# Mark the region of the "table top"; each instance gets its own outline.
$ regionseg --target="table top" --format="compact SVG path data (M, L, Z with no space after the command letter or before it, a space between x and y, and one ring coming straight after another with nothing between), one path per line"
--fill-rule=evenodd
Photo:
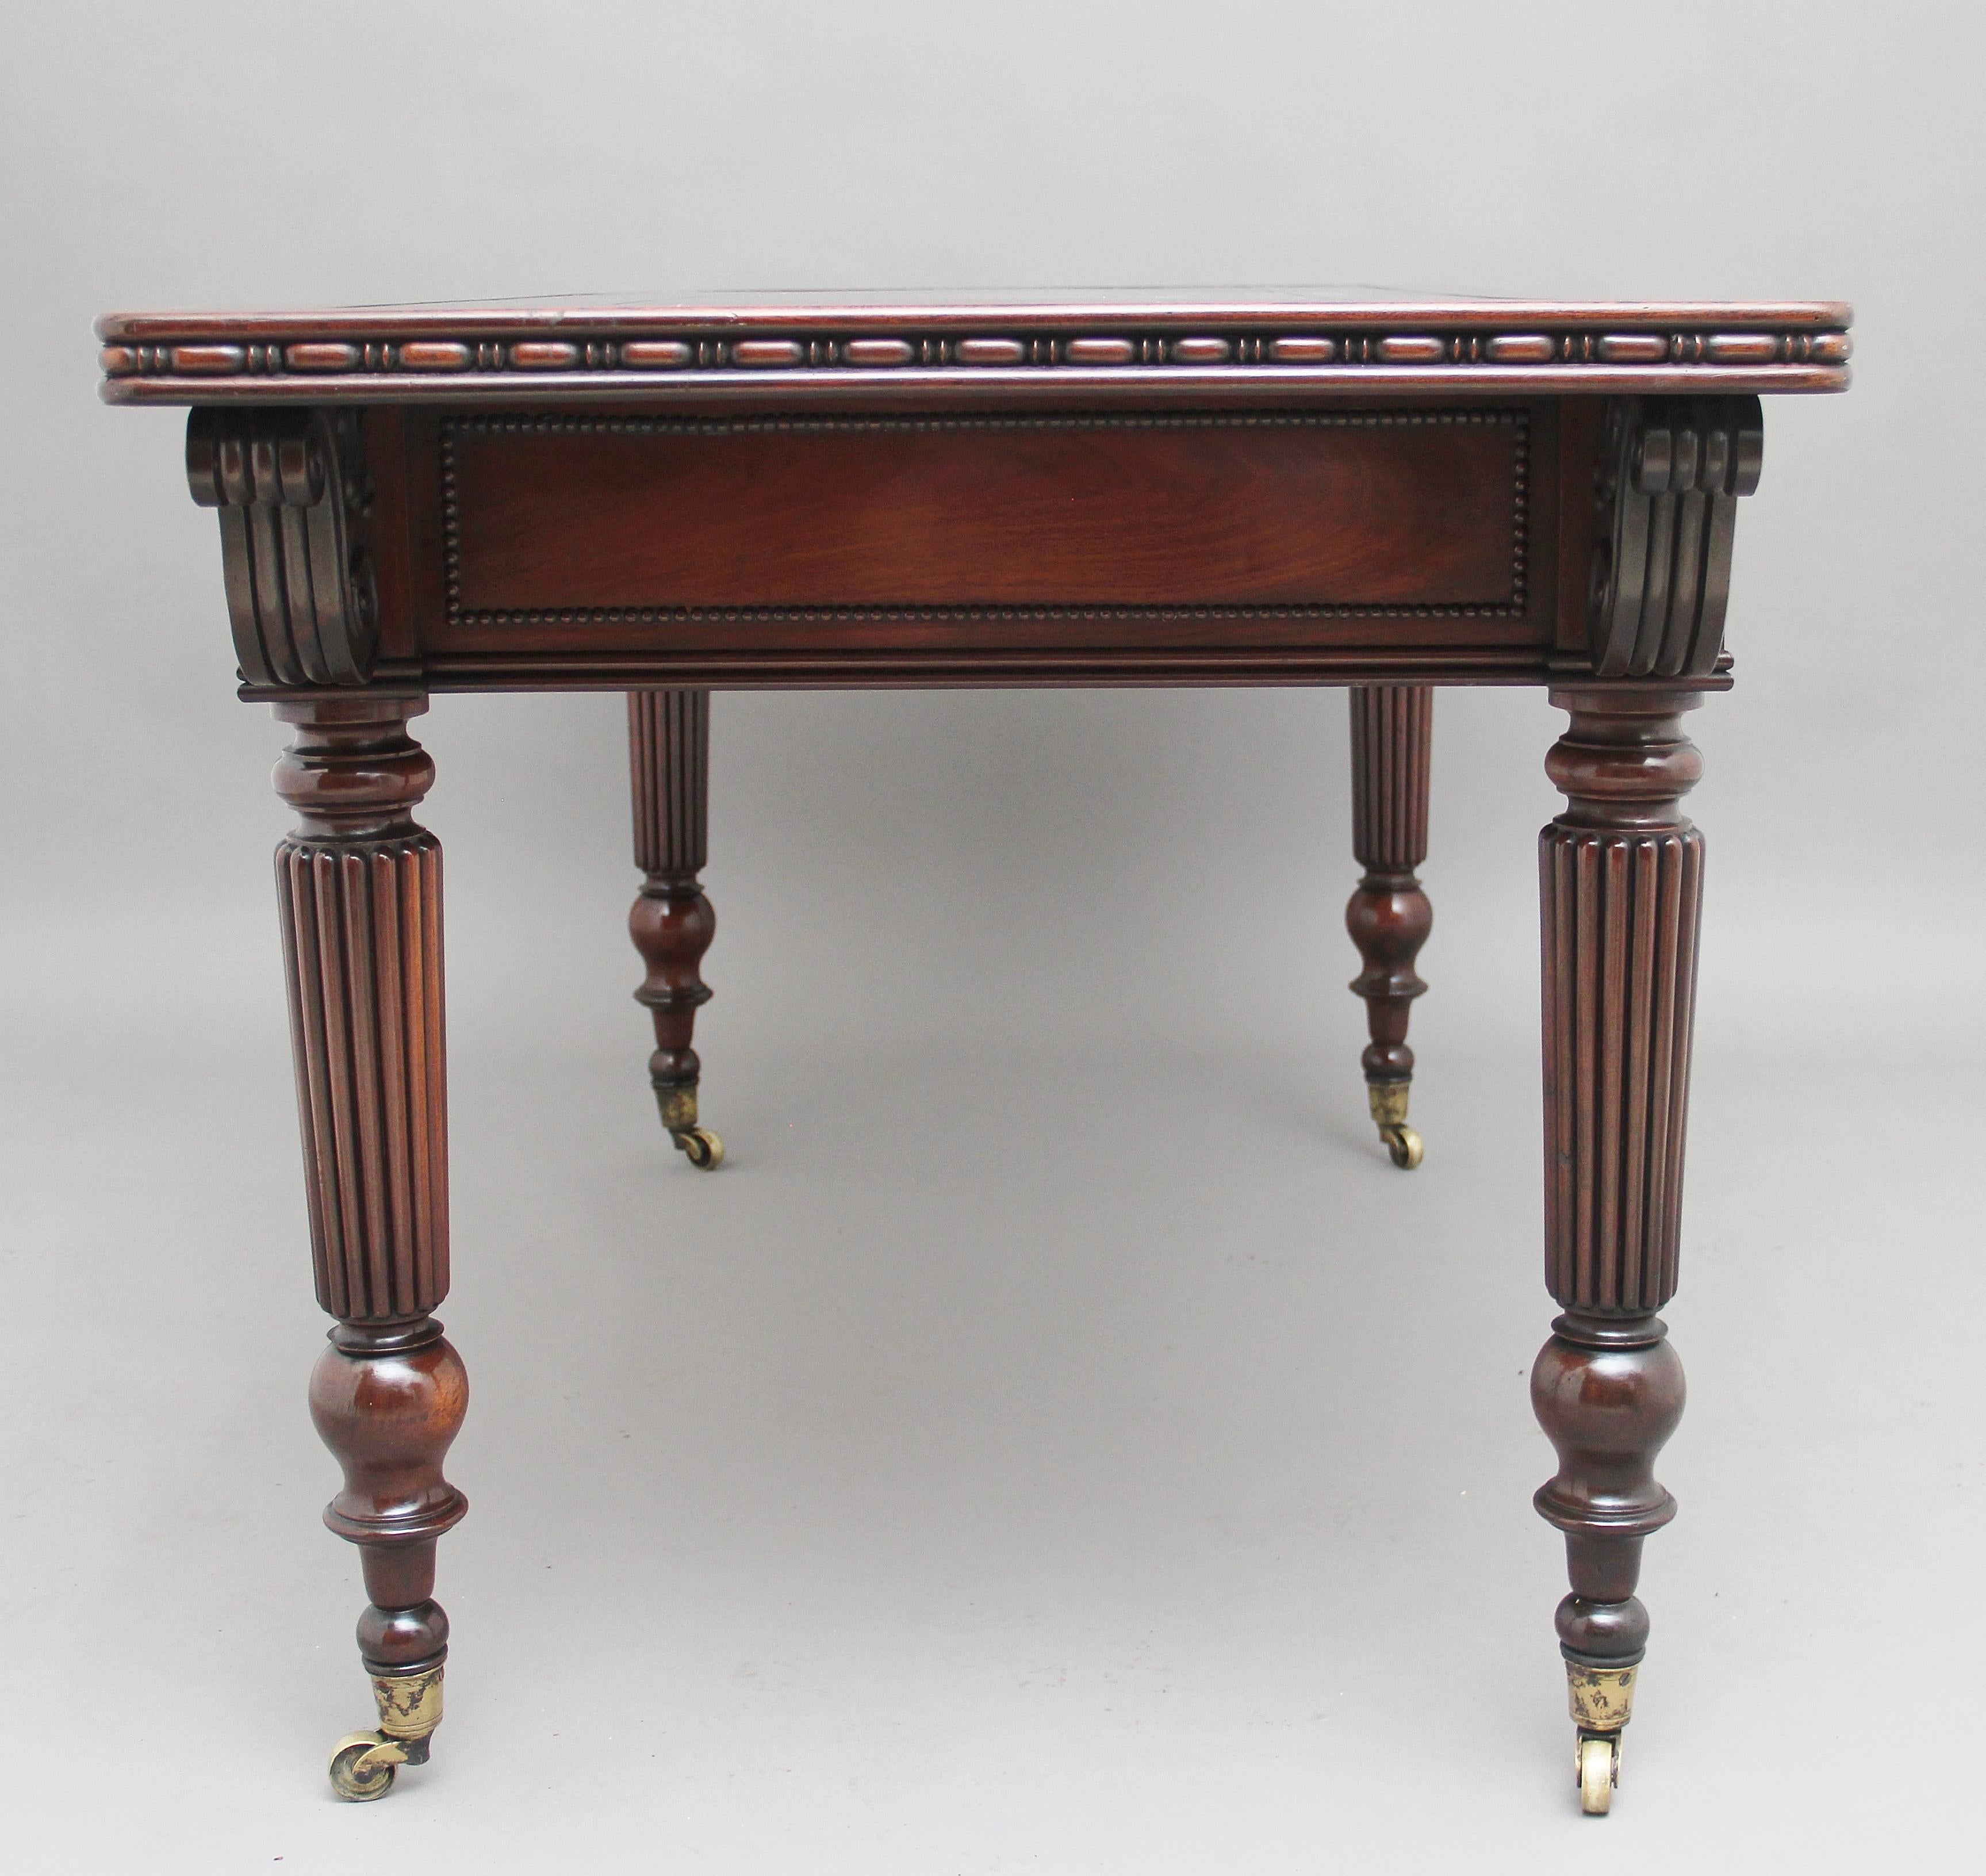
M1286 402L1319 395L1817 392L1847 388L1851 309L1839 301L1597 301L1412 295L1371 288L1137 293L600 295L310 310L116 313L98 321L106 402L178 405L226 403L689 406L1081 402Z

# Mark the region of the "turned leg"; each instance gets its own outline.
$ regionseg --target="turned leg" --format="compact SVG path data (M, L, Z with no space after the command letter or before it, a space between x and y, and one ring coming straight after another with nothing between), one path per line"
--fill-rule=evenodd
M448 1619L433 1597L436 1539L464 1516L467 1500L443 1475L442 1462L464 1416L468 1386L461 1362L431 1314L448 1290L447 1162L439 843L410 817L433 780L433 763L405 727L426 700L358 697L278 704L276 714L296 730L274 782L300 820L276 857L317 1297L336 1322L311 1379L310 1403L316 1428L343 1468L345 1485L325 1513L329 1528L360 1547L369 1604L358 1622L358 1642L378 1706L379 1729L346 1736L333 1750L332 1783L348 1799L383 1797L402 1763L423 1763L440 1718Z
M1413 965L1431 928L1432 911L1414 870L1426 857L1432 691L1427 686L1358 686L1350 690L1355 854L1365 871L1346 908L1346 927L1361 953L1365 968L1349 987L1366 1002L1370 1039L1362 1058L1372 1116L1395 1167L1409 1170L1422 1163L1422 1140L1406 1122L1414 1056L1406 1042L1412 1001L1427 989Z
M630 914L630 935L648 969L635 999L651 1009L656 1044L648 1066L663 1126L694 1167L712 1170L723 1160L723 1143L715 1132L698 1124L699 1059L692 1045L696 1010L713 994L700 978L699 964L714 935L715 917L697 877L706 861L709 692L705 689L632 691L628 694L635 861L645 878Z
M1654 1458L1677 1426L1685 1396L1682 1371L1657 1312L1675 1293L1703 848L1700 835L1681 813L1681 798L1699 777L1702 763L1679 719L1698 699L1686 691L1554 692L1572 720L1546 764L1567 807L1541 834L1547 1285L1563 1310L1532 1375L1533 1406L1560 1457L1557 1474L1536 1496L1539 1512L1565 1534L1571 1592L1559 1605L1557 1626L1567 1667L1583 1807L1590 1814L1608 1810L1649 1622L1636 1590L1643 1541L1674 1516L1675 1500L1653 1477Z

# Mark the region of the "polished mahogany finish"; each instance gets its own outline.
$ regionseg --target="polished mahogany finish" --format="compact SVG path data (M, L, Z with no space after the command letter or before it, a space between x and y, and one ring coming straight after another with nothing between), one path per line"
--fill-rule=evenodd
M375 1674L400 1674L434 1666L446 1655L446 1614L433 1598L436 1539L466 1514L466 1498L443 1476L442 1462L465 1416L467 1398L466 1372L438 1323L429 1319L394 1336L362 1330L338 1334L320 1357L311 1379L310 1403L314 1424L342 1467L346 1482L325 1513L328 1527L360 1546L370 1604L359 1619L357 1639L367 1669Z
M446 1295L449 1275L446 1073L443 999L439 843L410 817L433 781L433 763L405 728L422 703L352 696L278 706L278 716L296 726L293 744L274 772L276 789L299 815L298 829L278 847L276 861L319 1304L340 1320L387 1323L422 1319Z
M1572 1590L1557 1613L1561 1645L1570 1660L1613 1665L1638 1662L1647 1642L1648 1616L1635 1593L1643 1539L1674 1517L1675 1501L1652 1476L1654 1457L1674 1431L1684 1405L1683 1371L1655 1312L1675 1295L1702 871L1702 838L1680 809L1702 766L1680 719L1698 700L1689 692L1637 689L1553 692L1571 720L1546 763L1567 806L1541 834L1547 1287L1564 1308L1532 1375L1533 1406L1560 1457L1558 1474L1537 1494L1537 1509L1565 1534Z
M1675 1292L1703 860L1702 837L1681 812L1681 799L1701 776L1701 757L1679 721L1698 700L1685 692L1634 689L1553 692L1553 702L1571 712L1571 723L1547 756L1547 770L1568 804L1540 835L1546 1110L1547 1284L1566 1307L1601 1315L1651 1313Z
M462 1363L431 1315L449 1286L439 844L411 817L433 780L433 764L406 728L426 702L353 693L278 705L296 734L274 778L299 823L278 848L277 864L308 1208L319 1304L338 1320L311 1379L314 1423L344 1470L345 1484L325 1513L330 1529L360 1546L370 1602L358 1625L361 1655L373 1674L399 1674L437 1666L447 1652L448 1620L433 1598L436 1541L466 1514L466 1498L443 1476L442 1462L466 1412L467 1383Z
M1353 687L1350 692L1355 856L1365 871L1346 908L1346 925L1365 965L1350 986L1367 1004L1370 1040L1361 1058L1368 1086L1409 1083L1415 1057L1406 1040L1412 1002L1427 989L1415 968L1415 959L1432 928L1432 907L1415 873L1427 851L1433 692L1429 687Z
M1420 1154L1405 1120L1416 960L1432 918L1417 873L1426 852L1433 688L1456 684L1543 685L1571 718L1547 765L1567 806L1542 834L1547 1284L1561 1309L1533 1376L1533 1406L1560 1461L1536 1504L1566 1536L1571 1591L1558 1612L1586 1808L1607 1807L1648 1618L1636 1594L1642 1544L1675 1510L1652 1467L1683 1406L1682 1373L1658 1312L1675 1289L1702 855L1680 803L1698 772L1681 715L1732 681L1725 644L1737 514L1761 474L1764 394L1846 387L1849 309L1832 301L1728 304L1425 299L1355 294L1028 300L606 301L106 317L98 326L109 402L190 406L186 469L194 498L218 516L224 596L246 698L274 702L298 734L278 781L301 818L278 856L317 1292L336 1324L311 1385L312 1413L345 1475L327 1521L362 1547L371 1603L359 1626L382 1729L340 1742L332 1777L344 1796L375 1797L428 1750L448 1622L433 1597L436 1541L466 1508L442 1468L467 1400L462 1366L433 1317L449 1282L439 847L411 819L433 772L406 726L433 692L610 689L628 692L639 896L630 920L657 1042L650 1073L665 1127L697 1165L715 1165L722 1146L698 1124L694 1024L714 920L704 892L710 690L717 687L1271 683L1351 688L1358 888L1348 909L1371 1039L1362 1057L1374 1117L1402 1167Z
M1189 417L752 420L462 419L445 428L452 565L465 614L503 616L566 611L692 618L715 610L1155 608L1167 607L1509 608L1522 584L1525 410ZM1403 535L1418 544L1410 559L1393 545Z
M1562 394L1619 396L1840 389L1847 385L1850 309L1839 302L1621 302L1417 297L1362 291L1212 298L1187 293L1099 298L816 301L793 295L729 301L587 301L366 308L298 312L115 314L98 321L107 399L117 402L429 403L563 406L598 401L769 407L836 402L878 407L1084 401L1133 404L1311 402L1327 396Z
M1300 411L763 417L197 407L189 421L188 473L197 500L220 511L231 618L248 695L278 698L301 687L387 685L411 690L933 684L1534 682L1620 672L1718 686L1735 504L1757 480L1758 400L1741 396L1618 400L1571 397L1429 406L1360 400Z
M700 963L715 933L715 916L697 877L706 861L709 693L706 690L631 692L628 699L635 864L645 881L630 913L630 935L648 969L635 996L651 1013L656 1047L649 1060L650 1078L664 1128L696 1160L697 1144L684 1138L698 1128L701 1063L692 1043L696 1010L713 994L700 977Z

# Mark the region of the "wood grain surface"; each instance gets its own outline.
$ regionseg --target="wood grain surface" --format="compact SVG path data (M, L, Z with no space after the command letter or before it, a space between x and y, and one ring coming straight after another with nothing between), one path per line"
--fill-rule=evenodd
M470 420L450 427L447 449L452 599L468 615L786 608L1234 605L1508 609L1521 601L1526 428L1521 413L1490 410L1197 419L975 419L811 424Z

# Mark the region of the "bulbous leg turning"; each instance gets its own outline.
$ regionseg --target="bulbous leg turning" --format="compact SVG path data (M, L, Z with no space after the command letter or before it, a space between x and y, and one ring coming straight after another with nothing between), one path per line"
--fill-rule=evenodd
M713 994L700 978L700 962L715 932L715 914L697 877L706 860L709 692L702 689L628 692L630 759L636 861L645 878L630 914L630 935L646 967L646 976L635 996L651 1011L657 1046L649 1060L650 1078L664 1129L694 1167L713 1170L725 1158L719 1134L699 1123L698 1099L701 1063L692 1042L696 1012Z
M1678 1424L1685 1398L1682 1369L1658 1318L1594 1319L1570 1312L1560 1318L1532 1372L1533 1410L1559 1454L1559 1470L1533 1500L1540 1514L1564 1533L1571 1591L1558 1604L1556 1621L1575 1733L1575 1773L1584 1811L1594 1815L1609 1810L1621 1770L1621 1735L1631 1718L1637 1672L1645 1654L1650 1621L1636 1594L1643 1541L1675 1516L1675 1500L1653 1477L1653 1459Z
M466 1514L466 1498L443 1476L442 1462L464 1418L468 1394L466 1371L439 1323L429 1319L415 1324L340 1325L312 1376L311 1406L318 1432L344 1468L346 1485L325 1512L328 1527L360 1547L369 1603L357 1623L357 1639L379 1716L376 1731L347 1735L333 1747L330 1780L339 1796L360 1801L385 1796L400 1766L427 1763L431 1736L443 1718L443 1683L449 1635L447 1614L433 1597L437 1538Z

